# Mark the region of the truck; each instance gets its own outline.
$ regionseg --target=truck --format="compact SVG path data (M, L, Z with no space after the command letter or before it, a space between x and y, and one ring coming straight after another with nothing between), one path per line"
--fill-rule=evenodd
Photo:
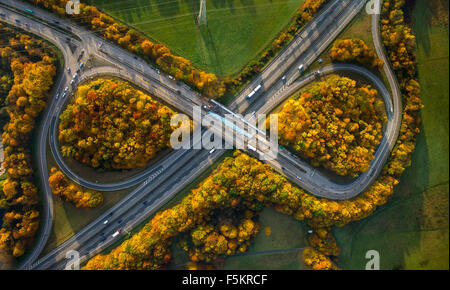
M246 98L249 99L250 99L259 92L262 87L262 86L260 83L249 95L248 94Z
M120 229L118 230L112 234L112 237L115 237L119 235L121 231Z
M254 147L248 144L247 147L249 149L255 152L257 152L257 149Z

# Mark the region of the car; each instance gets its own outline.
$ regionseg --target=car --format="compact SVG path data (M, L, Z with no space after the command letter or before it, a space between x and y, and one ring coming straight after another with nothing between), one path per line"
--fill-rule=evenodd
M73 76L73 79L75 79L79 76L78 75L76 72Z
M214 148L210 150L209 154L211 154L215 152L216 148Z
M107 224L109 221L110 220L105 220L103 223L103 224Z
M158 73L156 74L160 74L160 70L158 69L154 70Z
M67 26L66 25L66 29L70 31L72 31L71 27Z
M323 59L321 58L319 58L318 62L320 65L323 61Z
M0 17L5 17L6 15L4 13L0 13Z
M59 93L56 94L56 99L58 99L59 95Z
M334 9L330 9L329 12L332 13L334 12Z
M62 97L63 99L66 95L66 91L65 93L63 93Z
M120 218L118 221L119 225L122 221Z
M82 61L80 64L80 68L83 69L84 67L84 63Z
M168 75L169 79L174 80L176 79L172 76L170 74L169 77Z
M55 20L54 23L59 25L60 23L60 22Z
M138 58L137 56L133 56L133 57L136 61Z
M29 27L31 25L27 22L24 23L26 27Z
M286 81L286 75L284 75L281 80L285 83Z
M70 71L71 71L69 67L67 67L67 72L70 73Z
M71 80L70 83L70 85L73 85L75 81L73 80Z
M303 179L299 176L296 176L297 179L301 180Z
M302 73L304 69L304 64L301 64L298 68L299 72Z
M64 90L66 92L70 89L66 86Z
M19 24L20 22L21 24L21 21L17 19L14 21Z
M147 204L147 201L143 201L142 204L145 205Z

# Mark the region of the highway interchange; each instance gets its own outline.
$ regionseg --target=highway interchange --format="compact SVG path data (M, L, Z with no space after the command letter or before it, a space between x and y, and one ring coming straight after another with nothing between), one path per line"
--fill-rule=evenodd
M79 56L85 63L90 55L102 59L111 65L91 68L81 72L73 87L89 78L101 75L116 76L127 80L158 97L181 112L192 116L192 106L202 106L222 115L230 111L240 114L267 114L292 94L319 77L338 72L351 72L363 75L380 93L385 101L388 118L384 136L376 152L370 169L348 184L337 184L300 159L280 148L277 159L266 162L301 187L314 195L339 200L348 199L356 196L367 189L379 175L398 137L402 112L401 96L397 81L384 54L378 30L378 15L373 16L372 34L379 57L385 61L384 70L388 78L392 96L379 78L365 69L354 65L335 65L320 68L320 76L315 72L302 76L298 69L299 65L310 66L366 4L364 0L334 0L315 16L286 48L232 101L228 108L210 102L183 84L173 81L142 60L73 23L19 1L0 0L0 9L7 16L1 20L14 25L29 23L28 30L54 43L64 55L65 68L70 68L70 73L66 72L57 79L53 93L62 93L65 87L71 88L72 74L79 69ZM82 262L118 240L110 235L120 228L126 233L157 211L160 207L222 156L226 150L217 150L210 154L209 150L174 150L160 161L133 177L110 184L102 184L80 177L67 166L60 152L57 137L58 117L64 108L69 97L50 100L39 130L37 155L44 196L41 230L34 247L20 265L20 269L63 269L65 265L65 254L68 250L75 249L80 252ZM53 157L59 166L69 178L85 187L102 191L113 191L136 186L132 192L98 218L45 256L38 258L48 238L53 222L53 199L48 183L48 174L46 150L48 136ZM259 84L263 85L262 93L249 101L245 97ZM35 10L33 18L22 11L29 7Z

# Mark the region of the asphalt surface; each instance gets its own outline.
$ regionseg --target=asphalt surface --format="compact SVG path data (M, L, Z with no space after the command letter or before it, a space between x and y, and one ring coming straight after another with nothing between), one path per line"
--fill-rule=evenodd
M65 253L71 249L77 249L82 255L82 260L95 254L116 241L110 234L121 228L129 230L154 212L162 205L224 153L224 150L216 150L212 155L206 150L181 150L173 152L154 166L131 178L112 184L99 184L79 177L66 166L58 148L56 132L57 118L64 107L66 99L61 98L50 101L39 131L38 158L41 180L44 187L44 208L41 232L33 250L24 260L20 268L31 269L64 268ZM17 26L16 20L21 21L20 26L25 22L30 23L28 30L55 43L64 55L65 67L69 67L71 72L58 77L54 92L61 92L67 86L72 91L69 83L73 74L79 67L78 62L87 60L89 55L94 55L109 61L113 66L97 68L81 73L77 83L92 76L105 74L118 76L128 80L153 93L180 111L191 115L193 105L208 105L207 101L187 86L173 81L133 55L70 22L58 18L49 13L18 1L2 0L0 2L20 9L31 8L35 11L34 16L47 21L50 25L34 20L24 13L18 14L0 6L0 11L7 14L7 19L1 19ZM320 12L284 50L264 69L262 73L243 90L230 105L231 109L238 113L254 112L266 113L306 84L315 80L314 74L300 76L298 65L303 64L306 69L356 15L364 5L365 1L340 0L332 2ZM384 68L388 77L393 95L393 103L382 82L370 72L359 67L342 65L322 68L321 75L343 71L351 71L359 73L368 79L384 97L388 114L388 122L385 134L369 171L363 174L353 183L345 185L335 184L300 159L282 150L276 160L269 162L269 164L312 194L333 199L347 199L355 196L365 190L376 178L381 171L397 138L401 114L401 97L396 79L388 65ZM47 241L53 219L52 194L48 184L48 170L46 162L46 141L49 130L51 150L58 164L68 177L86 187L104 191L121 189L140 184L135 190L96 220L45 256L34 263ZM375 15L373 29L374 39L380 58L385 58L379 38L378 22ZM249 102L246 97L258 84L262 84L261 95L253 97ZM144 204L139 203L146 198L150 199ZM281 80L282 75L286 75L286 81ZM71 38L74 34L79 38Z

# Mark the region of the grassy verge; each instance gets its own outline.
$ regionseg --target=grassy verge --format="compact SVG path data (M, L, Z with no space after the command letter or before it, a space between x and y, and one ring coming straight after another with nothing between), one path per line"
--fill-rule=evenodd
M364 257L367 250L374 249L380 252L381 269L449 269L449 218L448 214L449 202L448 198L449 190L449 150L448 146L449 132L448 126L449 118L448 106L449 94L449 60L449 42L448 27L443 26L437 27L429 26L427 15L431 15L424 1L417 1L417 5L413 11L413 26L417 39L417 46L419 77L422 93L421 97L425 106L421 113L422 117L422 132L418 139L416 149L412 159L412 166L406 170L392 200L386 205L382 207L372 216L366 219L335 230L335 234L342 249L339 266L345 269L364 269L366 261Z
M78 208L56 196L53 197L54 211L54 217L53 226L47 243L41 255L44 255L68 239L81 229L100 216L104 212L110 208L120 200L131 192L133 188L111 192L103 192L104 202L100 207L92 209L86 209ZM56 162L54 161L49 148L47 148L47 160L49 171L53 166L57 167Z
M375 51L375 47L374 42L372 36L372 16L366 13L364 8L350 23L341 33L336 39L360 39L364 41L371 50ZM307 69L306 73L315 71L319 69L320 67L332 64L332 61L330 57L330 53L332 44L317 58L317 60L322 59L322 63L315 62ZM383 81L386 86L389 91L390 89L389 83L386 76L384 72L375 72Z

